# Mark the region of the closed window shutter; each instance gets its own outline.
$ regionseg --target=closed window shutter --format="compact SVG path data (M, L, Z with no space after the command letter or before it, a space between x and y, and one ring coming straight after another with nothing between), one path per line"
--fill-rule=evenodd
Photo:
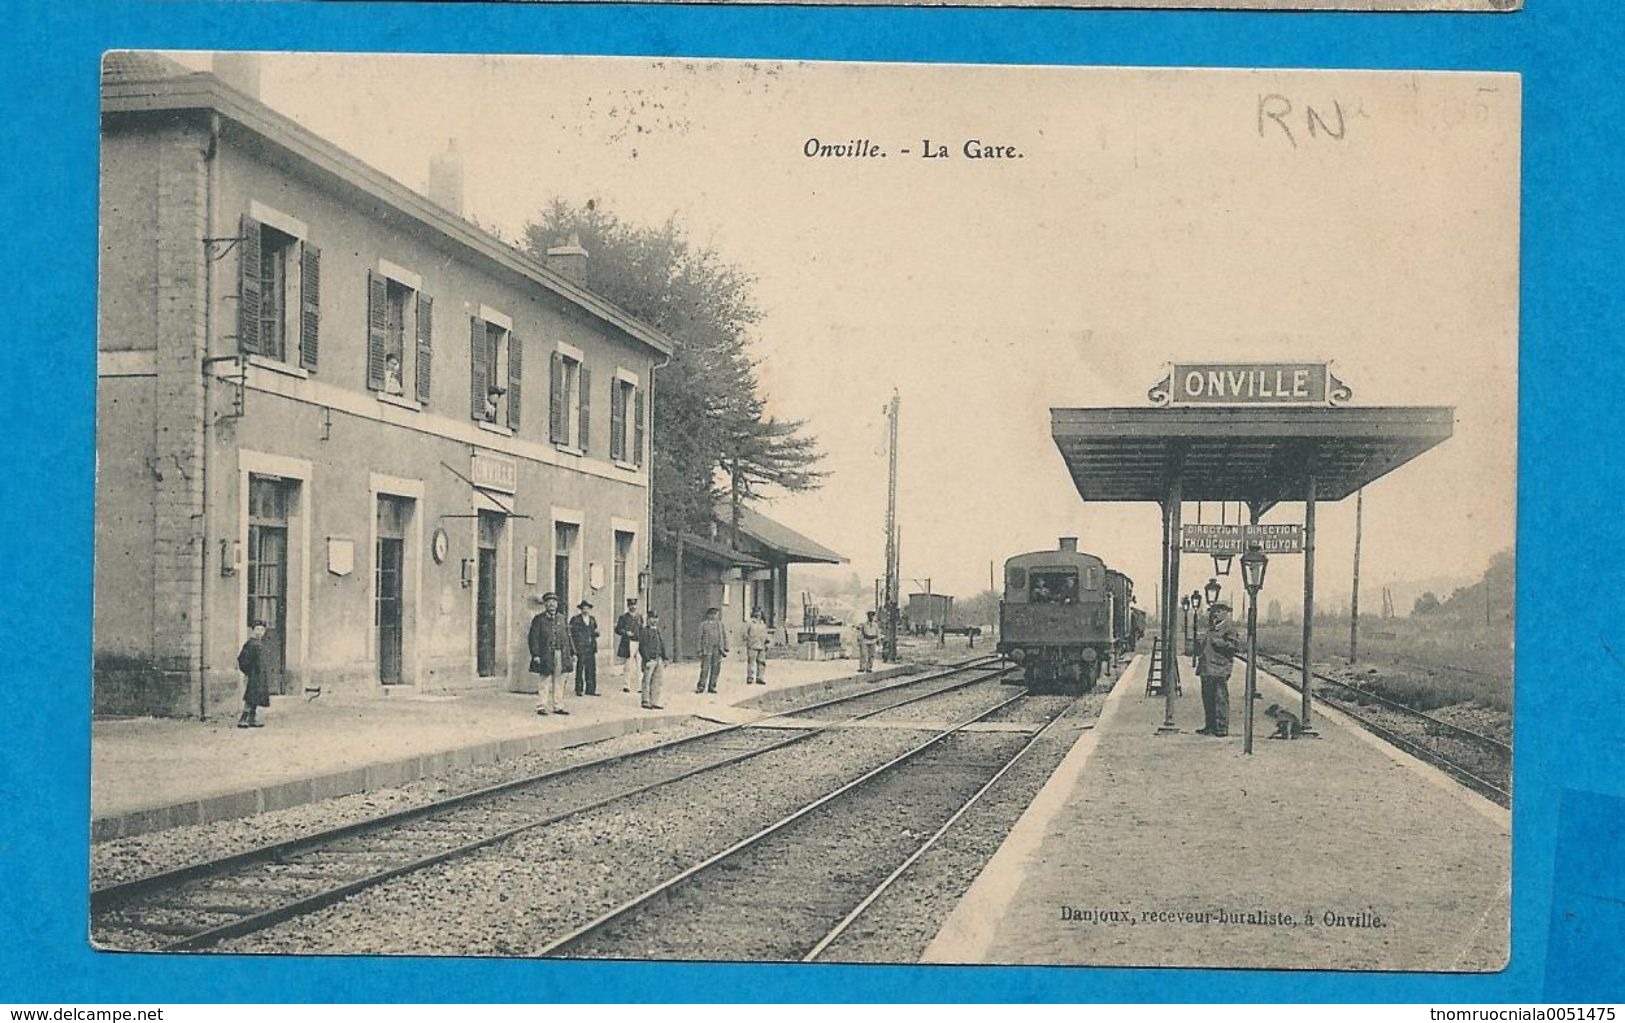
M430 403L431 390L432 350L432 298L420 292L417 297L416 322L416 342L415 390L417 401L426 406Z
M388 328L387 283L385 278L369 269L368 279L367 334L368 338L366 379L368 389L381 390L384 385L386 351Z
M261 234L259 222L245 215L241 219L239 246L239 297L237 330L239 351L246 354L257 354L262 350L260 342L261 293L262 289Z
M555 350L551 357L550 402L550 441L554 443L567 443L566 427L567 419L567 410L564 399L564 356Z
M300 366L311 373L317 371L318 357L320 312L320 249L305 242L302 246L301 277Z
M626 460L625 444L626 410L625 397L626 388L621 381L617 380L612 383L610 417L610 455L613 460Z
M508 366L507 411L507 426L517 432L521 426L522 390L522 352L523 348L521 338L511 333L508 338L509 351Z
M579 433L577 445L584 452L589 449L590 437L591 374L589 367L582 363L579 370Z
M645 405L644 394L642 388L635 388L634 394L633 462L640 467L644 461L645 433Z
M477 421L484 421L485 402L489 386L487 372L488 360L485 352L488 334L484 321L477 317L471 317L470 345L471 359L471 417Z

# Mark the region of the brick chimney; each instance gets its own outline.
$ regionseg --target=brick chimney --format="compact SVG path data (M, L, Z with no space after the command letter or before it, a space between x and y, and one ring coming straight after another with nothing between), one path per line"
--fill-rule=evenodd
M584 286L588 253L582 246L578 234L573 233L566 242L549 247L546 252L545 267L577 285Z
M1078 550L1078 537L1072 536L1059 537L1059 549L1064 552L1076 553Z
M455 138L448 140L446 148L438 154L431 156L429 165L427 197L445 209L459 216L463 216L463 163Z

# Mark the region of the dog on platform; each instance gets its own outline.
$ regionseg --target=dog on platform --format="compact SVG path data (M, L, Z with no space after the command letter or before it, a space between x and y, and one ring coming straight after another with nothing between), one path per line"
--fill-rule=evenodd
M1302 736L1303 730L1301 721L1297 715L1277 704L1272 703L1265 710L1265 715L1275 720L1276 728L1274 733L1268 738L1275 739L1296 740Z

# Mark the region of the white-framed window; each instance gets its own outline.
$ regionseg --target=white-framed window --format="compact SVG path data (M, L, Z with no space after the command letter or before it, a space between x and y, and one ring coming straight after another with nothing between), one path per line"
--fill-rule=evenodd
M378 270L368 270L368 335L367 386L385 400L411 408L428 404L431 392L432 328L432 301L422 290L418 276L381 259Z
M624 465L641 465L643 458L644 417L645 413L643 394L636 378L623 371L618 371L612 382L610 421L610 454L612 461Z
M242 215L237 243L239 247L238 308L237 336L240 350L247 355L293 365L311 373L317 369L320 319L320 250L306 241L307 227L301 222L254 202L250 213Z
M591 371L579 349L560 343L552 354L551 364L549 406L550 414L549 438L556 446L581 453L587 452L591 444Z
M472 318L470 339L471 357L470 411L473 419L485 425L501 427L517 432L521 423L522 399L522 343L513 332L511 319L483 305L480 315Z

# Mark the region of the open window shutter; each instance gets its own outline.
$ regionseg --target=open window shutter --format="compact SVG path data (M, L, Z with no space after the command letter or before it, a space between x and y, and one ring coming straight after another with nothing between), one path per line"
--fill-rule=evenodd
M634 394L633 461L635 465L642 466L644 459L645 435L645 406L644 393L641 388L635 388Z
M244 214L241 220L239 243L239 297L237 330L239 350L246 354L258 354L262 349L260 338L260 323L263 268L261 264L261 232L259 222Z
M626 410L624 386L619 379L612 381L610 417L610 455L613 461L626 459L625 444Z
M416 318L416 342L415 390L417 401L426 406L429 404L431 395L432 343L432 298L420 292L417 297Z
M367 355L367 387L373 390L380 390L384 387L386 344L388 330L387 283L385 278L370 269L368 275L368 296L367 319L368 336Z
M318 357L320 310L320 249L305 242L302 246L301 274L300 366L310 372L317 371Z
M550 417L550 441L554 443L567 443L566 427L567 419L567 410L564 399L564 356L555 350L551 357L550 399L549 403Z
M488 363L485 351L489 334L484 321L478 317L471 317L470 345L471 359L471 417L477 421L484 421L485 402L489 386L487 372Z
M523 346L520 336L510 334L508 340L509 347L507 396L507 426L517 432L521 424L522 394L522 356Z
M577 446L584 451L589 450L590 430L590 408L592 391L591 384L591 371L587 365L581 364L579 371L579 422Z

